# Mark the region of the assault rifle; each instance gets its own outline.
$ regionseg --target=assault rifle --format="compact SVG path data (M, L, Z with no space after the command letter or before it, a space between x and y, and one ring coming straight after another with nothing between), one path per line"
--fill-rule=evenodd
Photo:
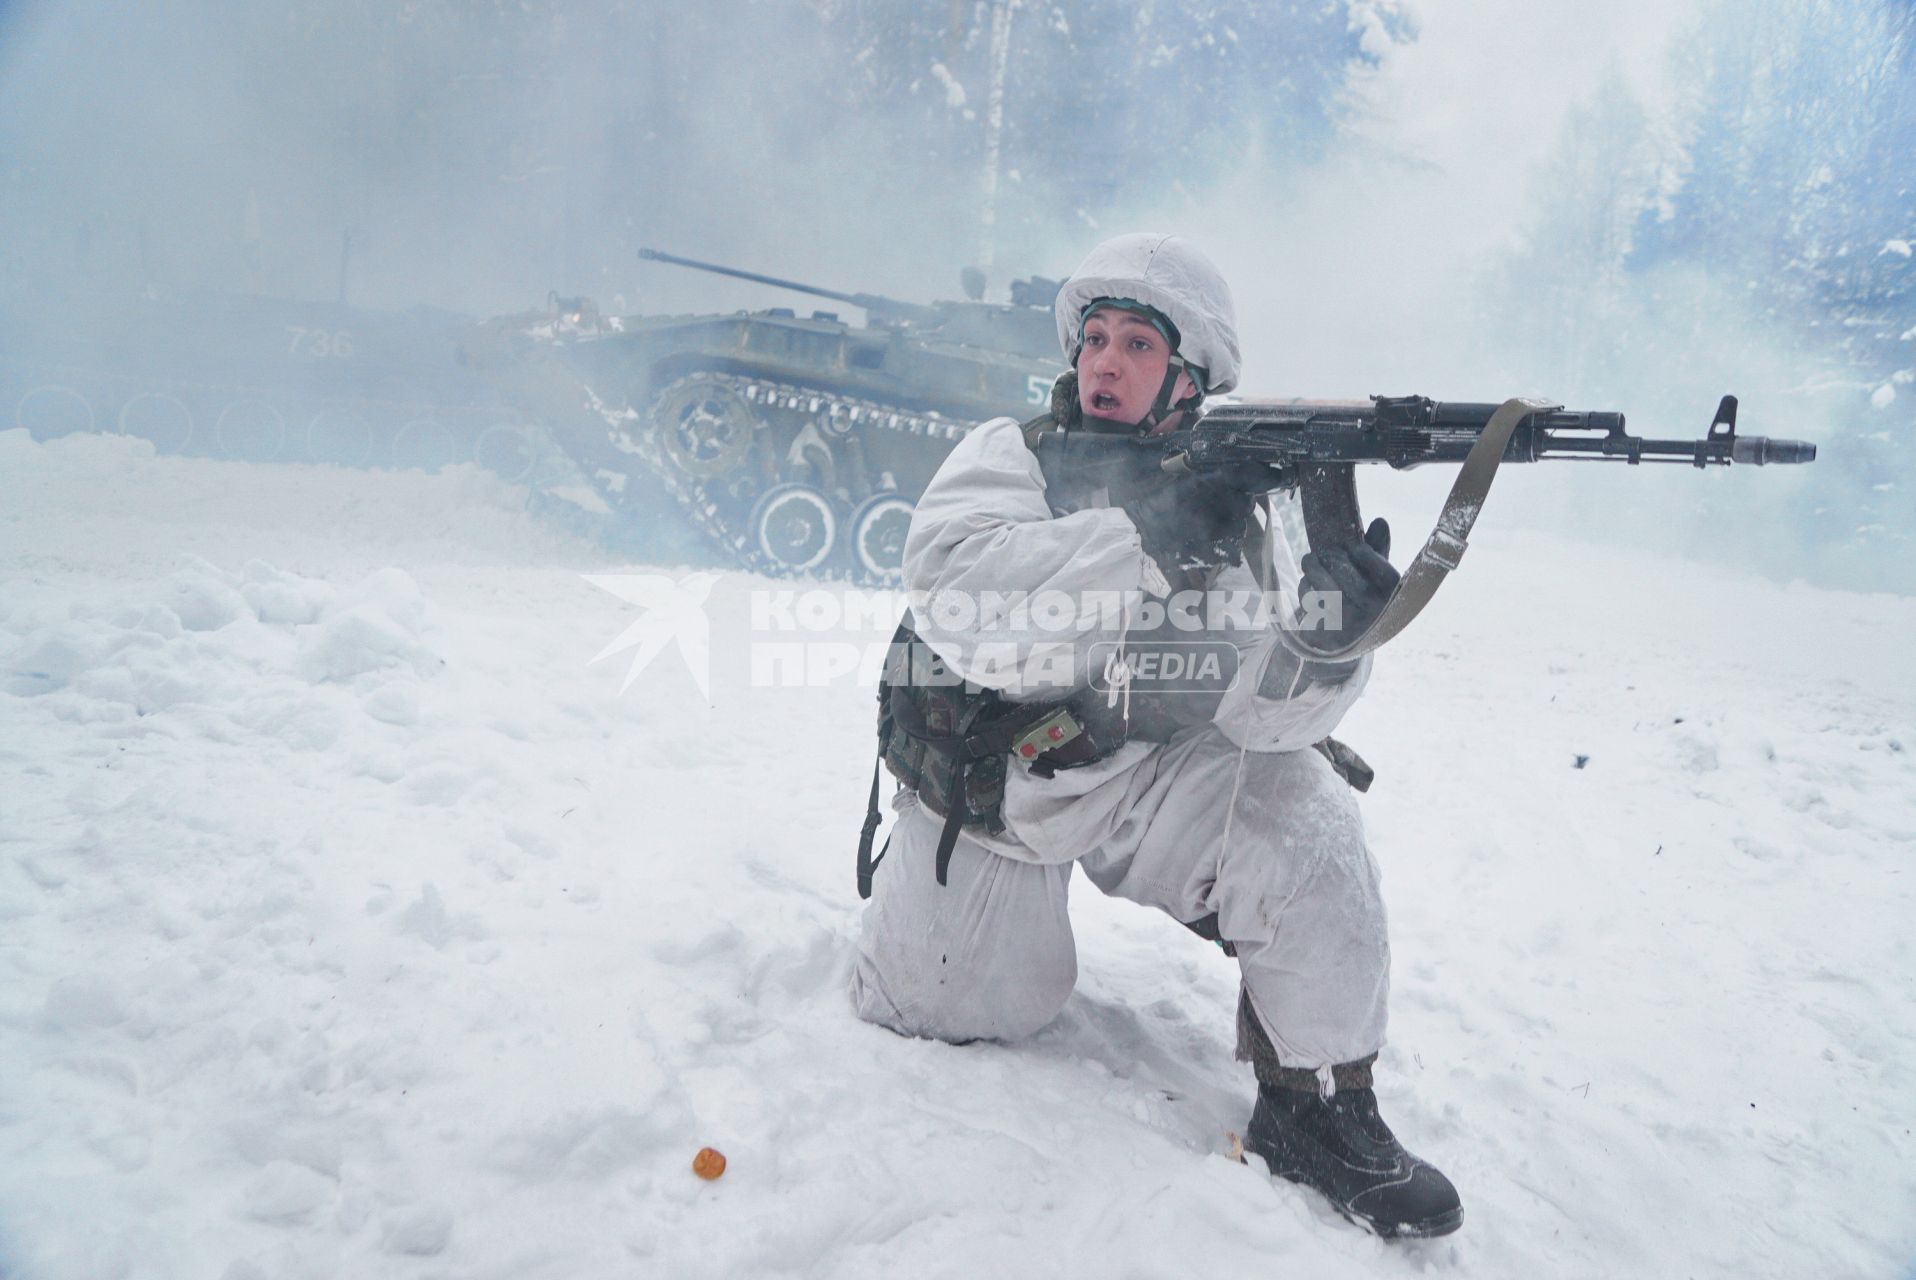
M1356 464L1377 462L1401 470L1440 462L1463 465L1431 535L1409 565L1390 603L1367 631L1336 650L1319 650L1282 633L1287 648L1314 660L1347 659L1371 650L1401 631L1433 596L1444 576L1458 565L1499 464L1556 459L1720 465L1803 464L1817 457L1814 443L1736 434L1737 398L1724 395L1706 436L1693 440L1643 439L1627 433L1621 412L1568 410L1540 400L1512 399L1500 404L1443 402L1413 395L1356 401L1262 400L1219 405L1182 429L1154 437L1050 431L1037 437L1037 450L1048 484L1070 491L1103 487L1114 491L1151 482L1153 473L1213 473L1253 492L1295 491L1300 495L1307 538L1314 549L1356 541L1363 530L1355 483Z

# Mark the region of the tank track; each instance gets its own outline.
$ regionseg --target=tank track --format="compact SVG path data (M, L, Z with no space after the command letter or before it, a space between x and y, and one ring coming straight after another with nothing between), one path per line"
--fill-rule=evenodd
M870 585L892 585L892 579L864 572L846 551L842 519L866 494L847 494L842 488L820 488L842 518L831 555L820 567L800 572L764 552L749 518L757 498L789 478L781 471L768 485L742 465L727 475L708 479L691 474L665 446L661 424L653 420L653 409L698 384L736 394L765 424L776 415L811 422L825 442L836 442L857 433L884 433L924 439L943 453L967 434L972 426L932 412L920 413L806 386L707 369L690 373L658 389L644 410L611 407L594 397L593 406L606 421L614 449L637 458L667 491L691 524L742 568L775 577L804 576L858 581ZM917 495L900 491L897 496L910 500Z

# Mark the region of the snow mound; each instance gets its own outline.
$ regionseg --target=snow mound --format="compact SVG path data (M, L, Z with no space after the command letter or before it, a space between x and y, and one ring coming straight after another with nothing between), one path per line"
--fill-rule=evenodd
M1893 1275L1916 1249L1905 1100L1916 1090L1908 851L1916 841L1916 603L1769 584L1486 528L1454 583L1390 650L1341 734L1379 770L1363 809L1393 914L1394 1018L1378 1081L1386 1117L1461 1186L1467 1222L1445 1241L1386 1247L1233 1154L1253 1085L1231 1054L1236 971L1224 956L1168 922L1081 888L1073 905L1082 976L1061 1017L1023 1045L910 1041L855 1021L844 991L858 926L850 848L871 773L872 693L852 676L814 688L759 688L748 651L758 580L727 574L710 587L711 700L668 649L620 694L626 663L591 659L633 622L636 608L583 578L632 571L526 517L510 489L480 475L403 476L159 459L137 441L81 437L40 445L0 432L0 1112L0 1276L367 1276L1419 1275ZM764 638L885 643L877 609L850 631ZM702 1146L729 1158L716 1182L690 1171Z

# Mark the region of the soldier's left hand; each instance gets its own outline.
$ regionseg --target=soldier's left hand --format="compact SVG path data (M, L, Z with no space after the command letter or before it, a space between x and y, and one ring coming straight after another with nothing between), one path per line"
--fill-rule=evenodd
M1372 520L1362 540L1350 541L1304 555L1300 591L1336 593L1341 597L1341 610L1333 607L1327 614L1339 624L1308 629L1301 637L1309 647L1328 651L1337 649L1362 635L1376 620L1393 594L1401 576L1389 562L1390 530L1382 517Z

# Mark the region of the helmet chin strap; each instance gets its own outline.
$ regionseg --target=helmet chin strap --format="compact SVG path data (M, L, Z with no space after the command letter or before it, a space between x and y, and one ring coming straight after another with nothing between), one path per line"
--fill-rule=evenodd
M1196 408L1202 401L1202 379L1198 371L1193 370L1179 355L1173 354L1169 360L1163 381L1150 410L1135 426L1140 435L1148 435L1171 414ZM1191 394L1173 404L1172 400L1179 376L1187 372L1191 373L1194 390Z

